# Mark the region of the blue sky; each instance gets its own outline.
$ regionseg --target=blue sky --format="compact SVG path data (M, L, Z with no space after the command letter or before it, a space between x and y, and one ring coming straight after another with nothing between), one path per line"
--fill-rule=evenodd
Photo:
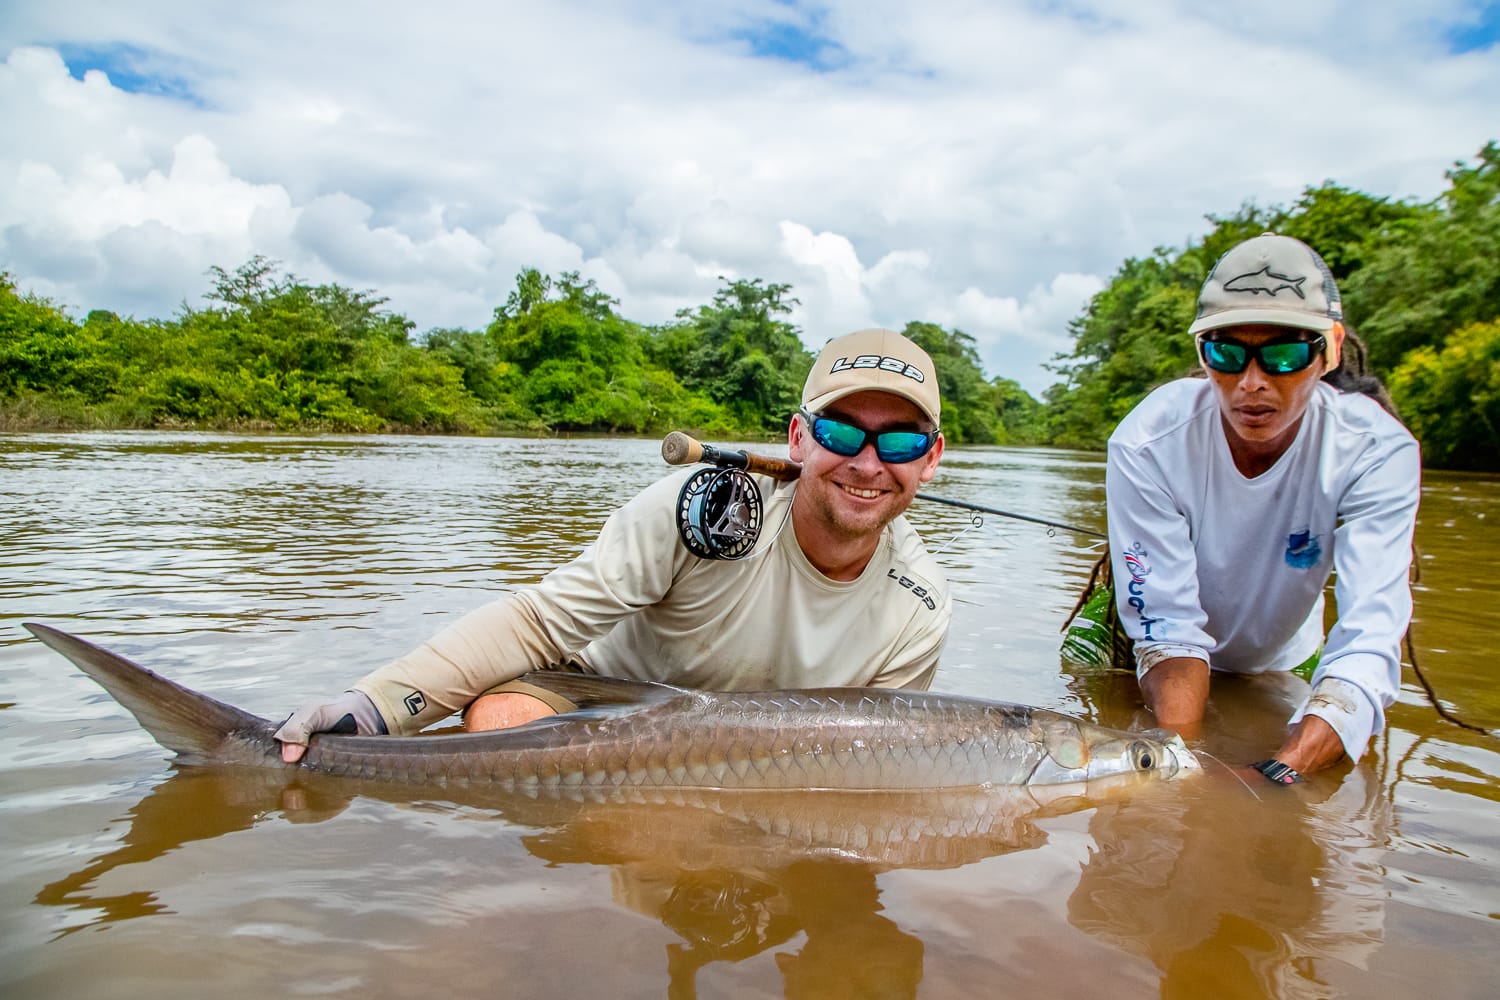
M153 95L202 106L184 73L174 72L172 57L133 45L117 43L93 44L61 43L55 47L74 79L82 81L89 71L100 71L106 74L114 87L126 93Z
M803 13L788 5L778 15L752 22L731 31L730 37L746 43L752 55L795 63L820 73L847 62L848 53L836 38L825 32L823 16L817 11Z
M1454 55L1491 49L1500 39L1500 4L1487 3L1478 5L1465 20L1448 26L1445 34Z
M1500 136L1500 5L1454 0L1269 0L1247 8L1169 0L976 0L787 2L783 0L560 0L547 4L461 0L420 9L408 3L51 2L10 0L0 18L0 108L9 140L0 146L0 271L72 309L167 317L208 290L207 272L263 253L303 279L375 290L422 329L483 326L524 267L578 271L618 299L624 316L651 323L710 300L724 277L788 282L800 304L794 317L810 347L859 326L931 321L973 335L986 368L1040 394L1054 378L1044 365L1069 346L1068 325L1125 259L1196 238L1247 200L1282 205L1324 179L1395 198L1433 198L1447 168Z

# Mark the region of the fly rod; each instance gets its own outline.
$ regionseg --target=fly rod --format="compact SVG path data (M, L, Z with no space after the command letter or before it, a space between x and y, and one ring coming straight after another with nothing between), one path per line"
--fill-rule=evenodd
M800 475L801 465L789 460L738 450L722 449L698 441L684 432L672 431L662 441L662 457L671 466L701 463L766 475L781 481L793 481ZM957 508L996 515L1099 538L1107 537L1103 532L959 500L918 492L915 498Z

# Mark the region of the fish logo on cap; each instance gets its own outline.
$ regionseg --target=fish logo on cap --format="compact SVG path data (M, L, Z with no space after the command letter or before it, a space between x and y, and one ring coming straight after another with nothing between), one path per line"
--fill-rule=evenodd
M1294 238L1268 232L1237 244L1219 258L1207 276L1199 293L1196 318L1187 331L1194 336L1229 326L1263 324L1311 330L1326 334L1342 321L1341 299L1335 280L1325 261L1313 248Z
M1253 295L1265 292L1274 298L1280 290L1289 289L1302 299L1306 298L1301 286L1307 281L1306 275L1295 278L1271 271L1268 264L1255 271L1239 275L1224 282L1224 290L1234 292L1248 292Z

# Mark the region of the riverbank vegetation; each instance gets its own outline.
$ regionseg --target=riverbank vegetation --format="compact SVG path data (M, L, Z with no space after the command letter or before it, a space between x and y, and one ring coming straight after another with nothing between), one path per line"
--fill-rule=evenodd
M813 358L788 318L797 303L791 285L727 278L711 301L658 326L633 322L590 279L525 270L486 328L417 331L375 292L304 283L259 256L230 271L212 268L206 308L184 307L174 318L142 320L96 309L79 320L0 273L0 429L190 428L524 434L579 432L651 434L682 428L715 438L773 438L782 434ZM1221 252L1267 229L1298 237L1322 251L1344 291L1346 312L1431 466L1500 470L1500 147L1490 142L1473 162L1454 165L1447 190L1430 204L1391 200L1325 182L1286 207L1245 205L1229 217L1208 217L1213 228L1201 241L1127 260L1070 326L1074 347L1050 365L1059 379L1039 402L1008 377L984 373L975 341L962 331L915 319L904 330L933 356L944 399L944 430L952 443L1020 443L1100 449L1114 424L1152 388L1195 368L1191 339L1185 336L1201 281Z
M1298 238L1319 250L1340 284L1347 324L1367 343L1369 369L1386 382L1400 415L1423 445L1424 461L1431 467L1500 471L1500 146L1491 141L1472 163L1457 163L1446 175L1450 186L1430 204L1395 201L1328 183L1306 189L1293 206L1263 208L1248 203L1230 217L1209 219L1214 229L1200 242L1126 261L1070 328L1076 347L1052 366L1062 380L1047 392L1043 440L1057 445L1100 449L1117 421L1153 387L1195 368L1193 341L1184 334L1195 315L1197 292L1216 259L1236 243L1269 230Z
M643 326L619 315L616 301L573 272L554 277L526 269L485 330L435 329L414 337L411 323L374 294L332 285L310 286L258 256L232 272L213 267L207 309L184 308L174 319L138 320L95 309L79 323L52 302L20 292L12 278L0 274L0 428L189 428L538 434L562 432L653 433L684 428L715 437L758 438L783 434L813 359L787 317L796 303L787 285L753 280L726 280L712 301L660 326ZM928 323L912 323L906 331L932 354L944 397L944 429L954 443L1035 442L1041 405L1008 379L985 379L972 338Z

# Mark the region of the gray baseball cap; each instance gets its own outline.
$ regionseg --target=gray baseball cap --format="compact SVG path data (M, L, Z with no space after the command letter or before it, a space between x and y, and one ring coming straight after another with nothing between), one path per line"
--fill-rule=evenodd
M1321 256L1306 244L1294 238L1268 232L1238 244L1220 257L1210 272L1199 294L1197 317L1189 329L1191 335L1240 324L1271 324L1305 329L1326 333L1342 320L1341 300L1334 278Z

